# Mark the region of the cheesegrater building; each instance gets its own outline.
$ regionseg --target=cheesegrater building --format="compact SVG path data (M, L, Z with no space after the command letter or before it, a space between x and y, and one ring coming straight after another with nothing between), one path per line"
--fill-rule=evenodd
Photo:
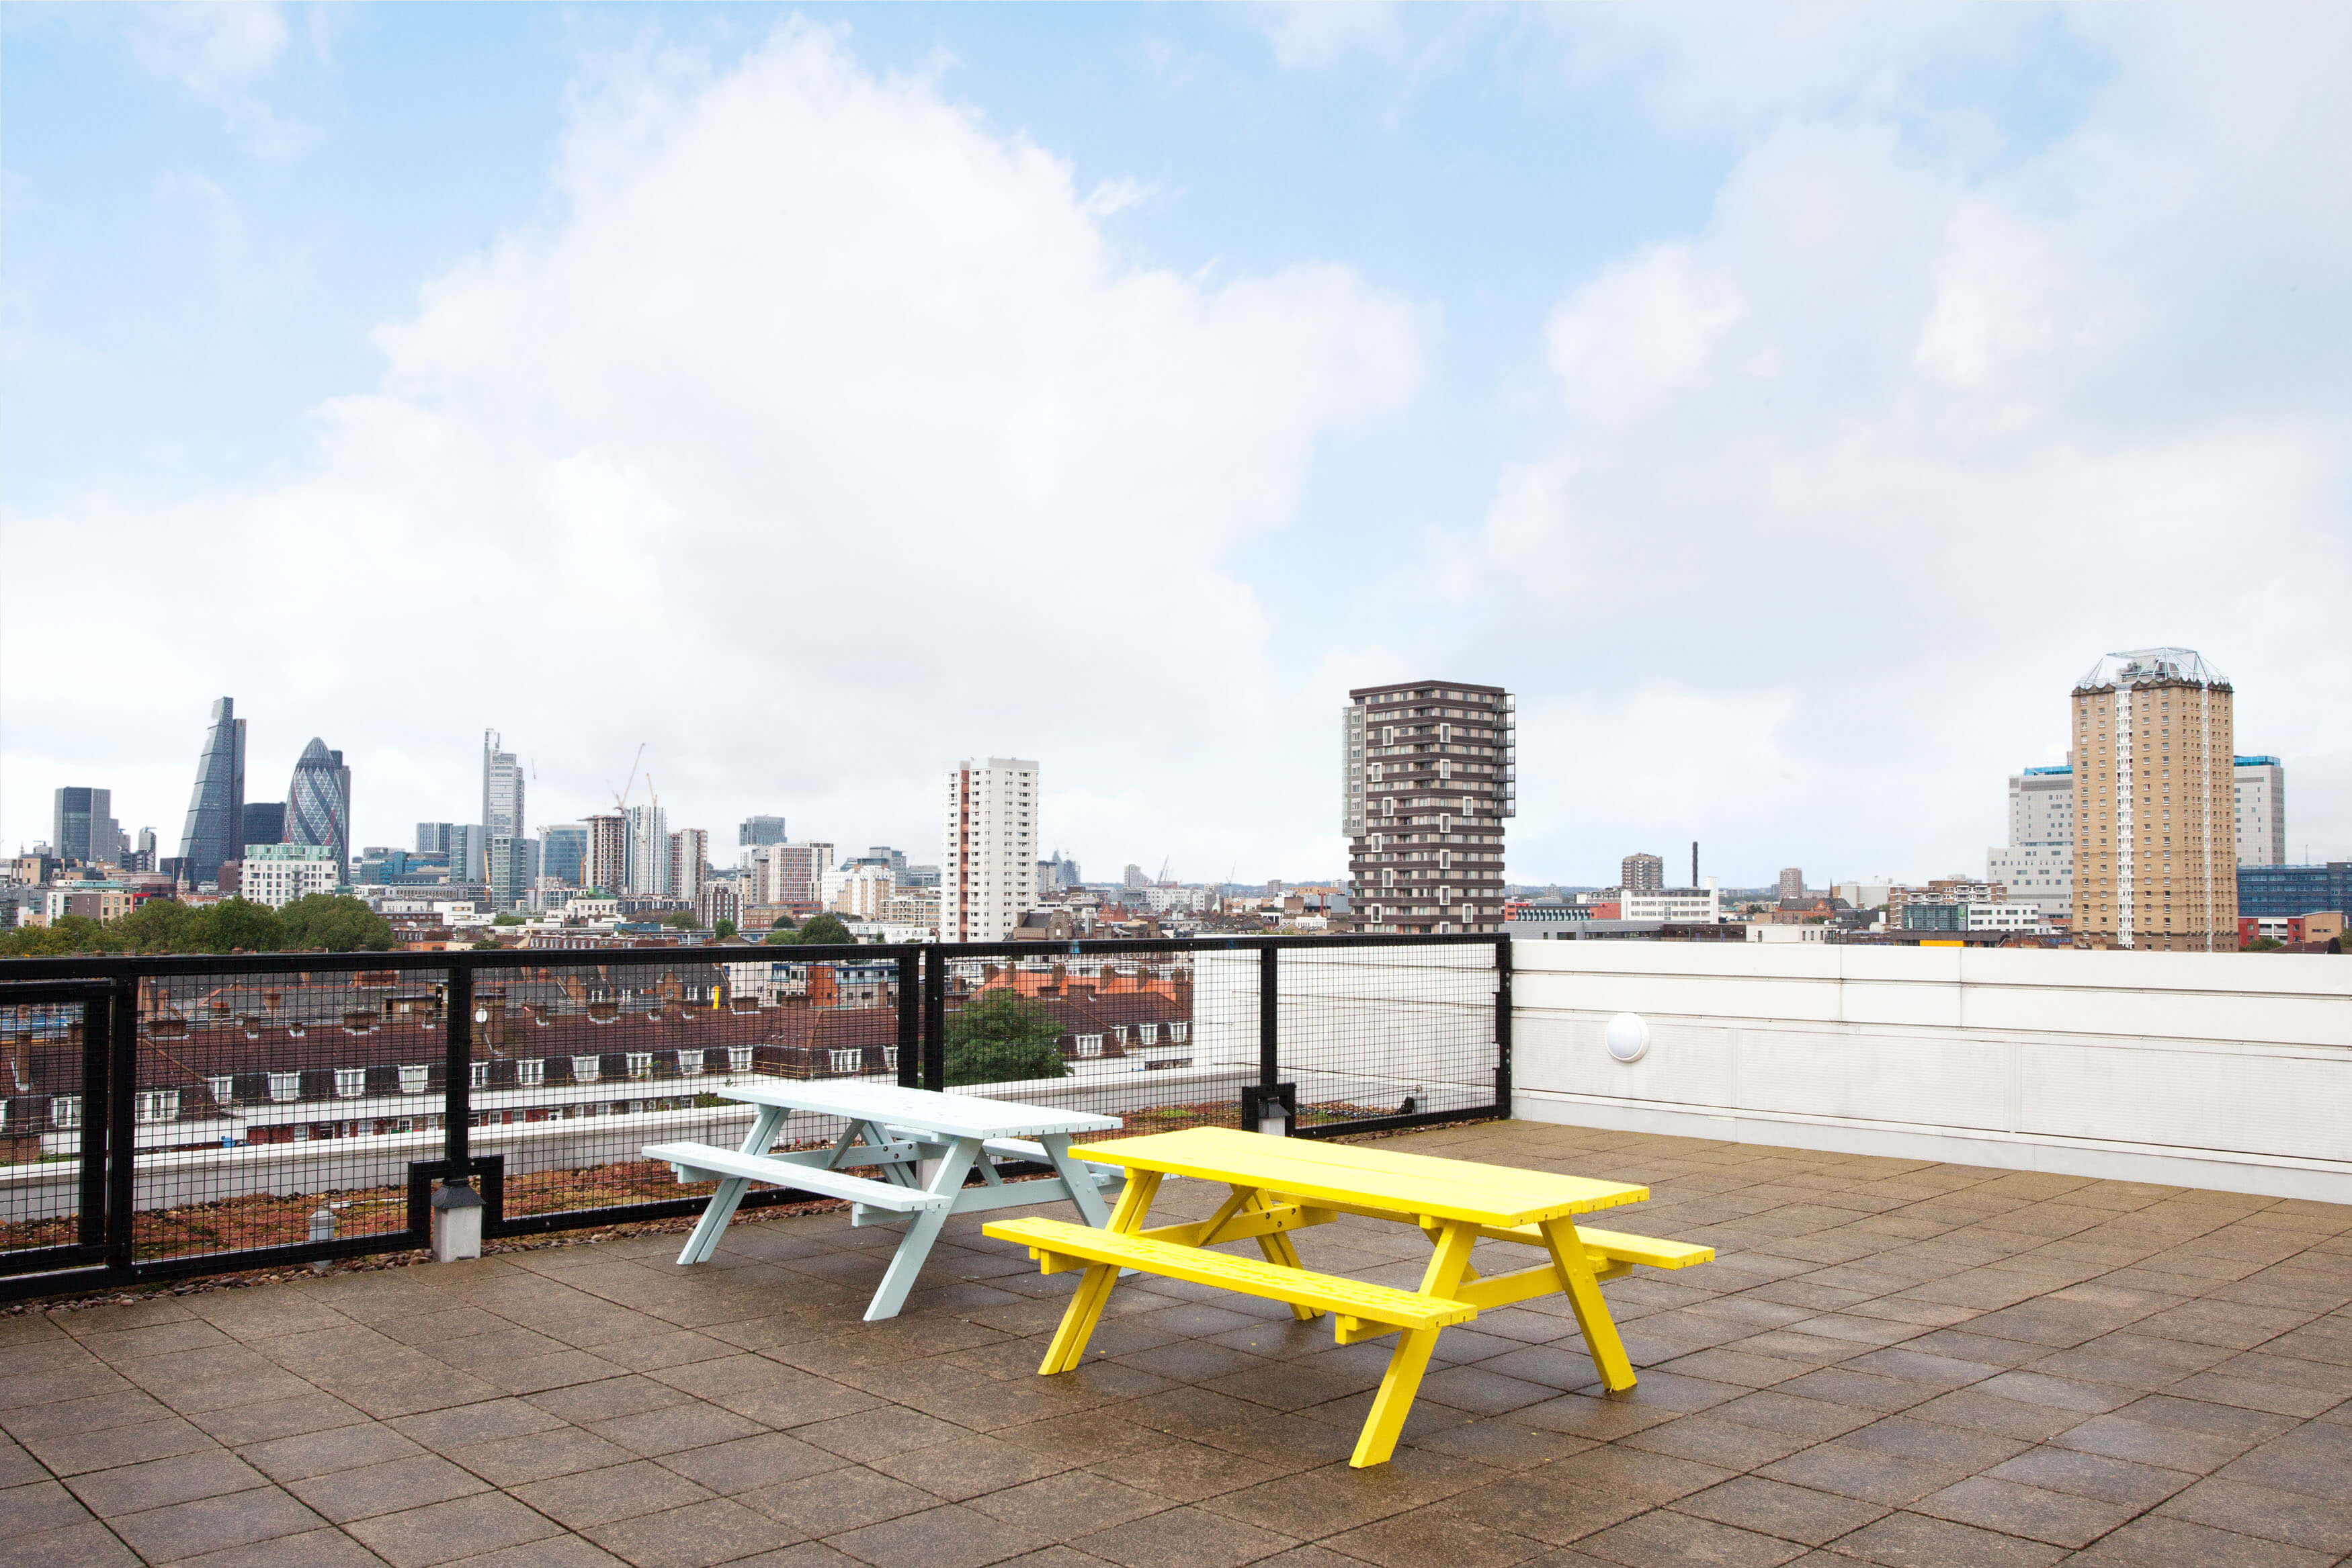
M2192 650L2154 648L2107 654L2076 683L2072 695L2074 829L2073 922L2077 946L2120 949L2227 952L2237 948L2232 686Z
M1424 935L1502 932L1505 821L1516 814L1516 698L1499 687L1428 680L1354 689L1343 712L1342 775L1343 830L1349 841L1352 928L1362 933Z

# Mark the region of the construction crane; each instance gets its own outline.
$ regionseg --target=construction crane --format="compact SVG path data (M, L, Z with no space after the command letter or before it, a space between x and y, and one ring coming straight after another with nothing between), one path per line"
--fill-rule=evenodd
M1166 883L1169 871L1172 862L1172 856L1163 858L1163 863L1155 881L1155 885L1162 885Z
M640 743L623 790L615 794L615 807L617 811L625 812L625 803L627 796L634 786L635 779L646 743Z

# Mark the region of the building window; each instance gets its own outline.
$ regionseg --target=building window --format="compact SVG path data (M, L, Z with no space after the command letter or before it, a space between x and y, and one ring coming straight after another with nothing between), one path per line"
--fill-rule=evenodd
M753 1048L749 1046L729 1046L728 1051L730 1073L737 1075L747 1075L752 1071Z
M861 1070L863 1052L855 1048L833 1049L828 1051L832 1071L838 1073L856 1073Z
M338 1097L348 1098L359 1097L365 1092L365 1068L340 1068L334 1070L334 1092Z
M634 1080L649 1078L652 1074L652 1065L653 1058L651 1052L629 1052L625 1054L627 1076Z
M538 1087L543 1084L546 1062L544 1059L520 1060L516 1063L518 1087Z
M469 1083L472 1088L480 1089L487 1087L489 1063L486 1061L477 1061L470 1063Z
M583 1083L601 1081L601 1057L596 1055L575 1055L571 1058L572 1082Z
M1139 1044L1149 1046L1157 1043L1158 1024L1147 1022L1137 1025Z
M50 1102L51 1125L59 1132L79 1129L80 1123L81 1095L54 1096Z
M1177 1021L1168 1024L1169 1037L1171 1042L1181 1043L1187 1040L1189 1033L1189 1022Z
M299 1072L271 1072L267 1074L268 1095L274 1103L289 1103L298 1099L299 1092Z
M209 1077L205 1081L215 1104L224 1109L228 1107L233 1098L233 1077L225 1075Z
M1074 1040L1076 1054L1081 1058L1096 1058L1101 1055L1105 1038L1099 1033L1075 1035Z
M677 1059L678 1071L682 1076L693 1076L701 1074L706 1069L702 1051L680 1051Z
M180 1091L173 1089L138 1092L135 1096L135 1116L142 1123L166 1122L178 1119Z

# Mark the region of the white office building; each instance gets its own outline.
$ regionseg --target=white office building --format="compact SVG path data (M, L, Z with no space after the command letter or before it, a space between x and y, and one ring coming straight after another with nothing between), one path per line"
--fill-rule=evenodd
M2275 756L2234 757L2233 779L2238 865L2273 865L2286 864L2284 767Z
M670 894L671 847L666 810L654 803L625 808L625 818L623 890L635 896L667 896Z
M1725 920L1720 892L1713 878L1707 878L1703 887L1649 891L1625 891L1622 896L1620 915L1622 920L1719 924Z
M887 919L885 912L897 894L892 867L862 862L835 868L824 873L824 902L827 910L854 920L880 921Z
M2043 919L2041 910L2032 902L1997 902L1993 903L1972 903L1967 905L1967 929L1973 932L2032 932L2042 928Z
M2063 917L2072 912L2074 819L2073 771L2071 766L2028 768L2009 779L2009 844L1989 850L1986 882L2005 888L2008 901L2031 904L2042 914Z
M983 764L967 758L950 770L945 780L945 831L940 889L942 941L983 942L1002 940L1036 901L1038 763L1033 760L991 758Z
M341 881L341 870L331 844L280 844L247 845L240 871L239 897L277 909L309 894L333 894Z
M688 828L669 833L669 896L691 901L698 899L706 883L709 854L709 835L706 830Z

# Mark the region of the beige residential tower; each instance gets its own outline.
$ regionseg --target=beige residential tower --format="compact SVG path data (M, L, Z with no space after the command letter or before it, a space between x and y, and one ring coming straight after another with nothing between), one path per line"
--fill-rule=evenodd
M2105 948L2221 952L2236 950L2236 912L2232 686L2192 650L2155 648L2106 654L2076 684L2072 695L2074 852L2072 908L2077 945Z

